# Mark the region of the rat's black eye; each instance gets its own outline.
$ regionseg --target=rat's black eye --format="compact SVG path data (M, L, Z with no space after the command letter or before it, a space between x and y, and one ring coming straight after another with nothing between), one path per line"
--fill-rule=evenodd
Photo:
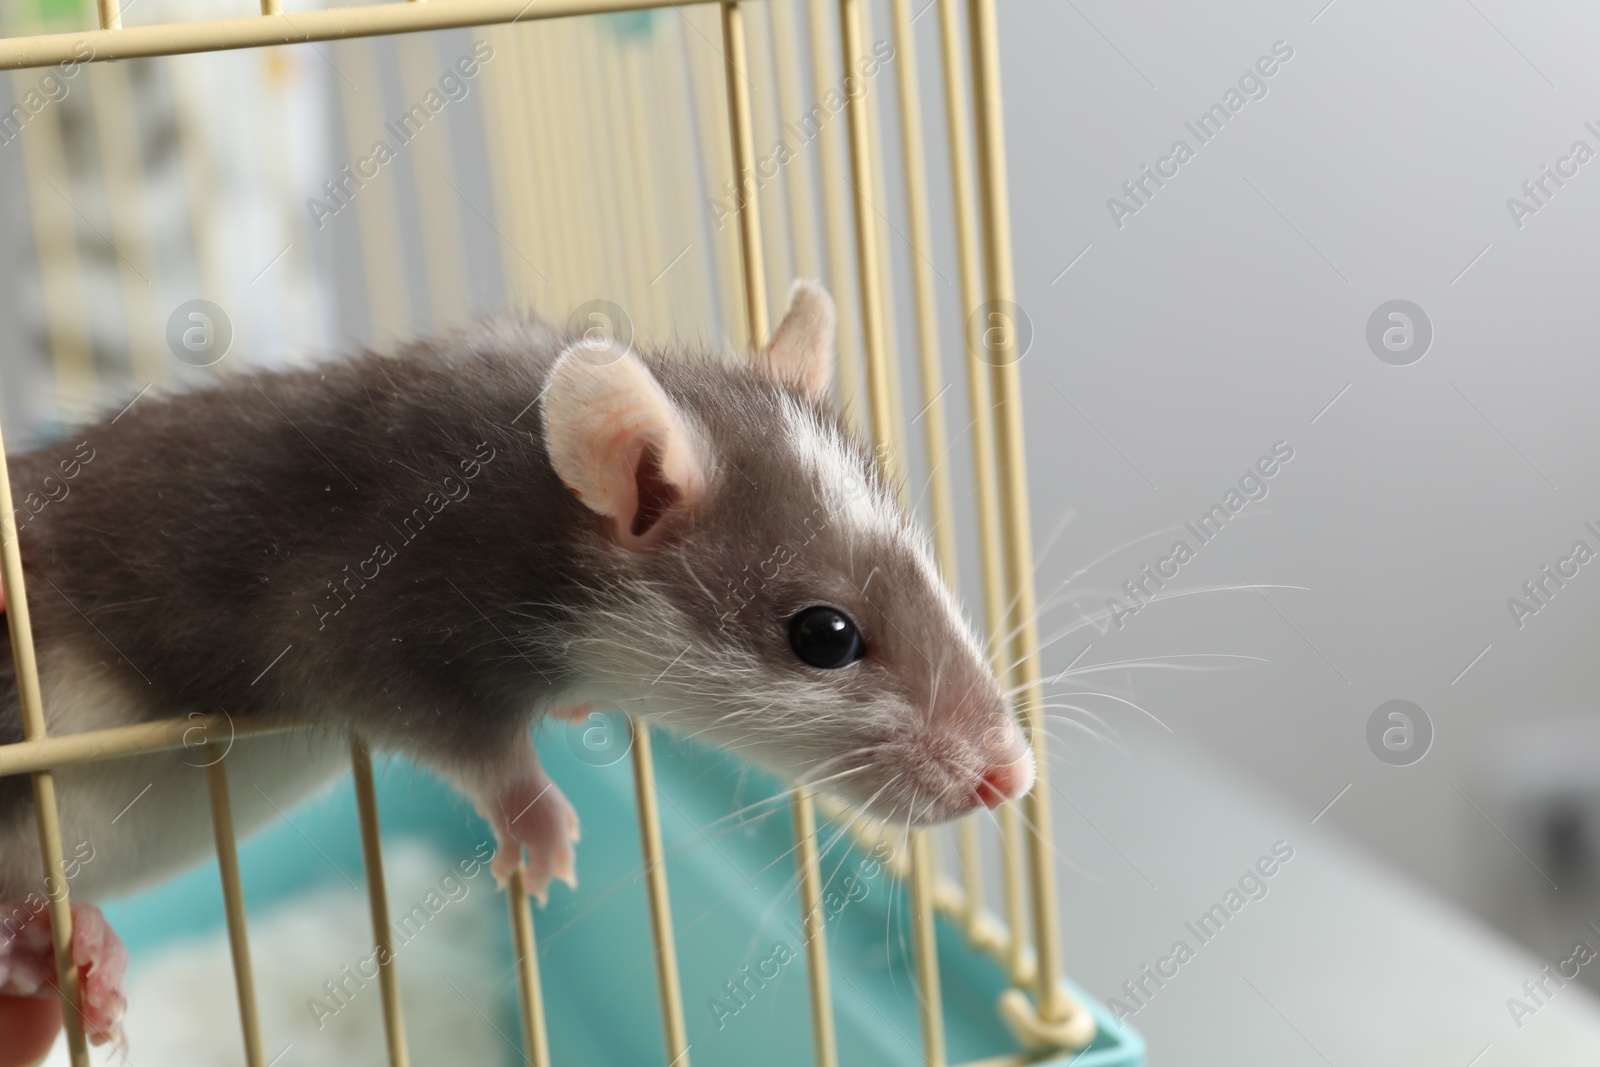
M803 610L793 617L789 626L789 636L792 649L802 661L814 667L831 670L842 668L861 658L865 650L862 638L855 624L839 610L831 607L818 606Z

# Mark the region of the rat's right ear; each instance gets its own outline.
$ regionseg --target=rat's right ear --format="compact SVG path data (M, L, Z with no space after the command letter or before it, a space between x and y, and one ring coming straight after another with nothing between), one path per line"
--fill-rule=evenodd
M834 305L827 291L818 282L802 279L795 282L791 290L788 309L769 343L759 357L769 370L780 379L799 386L809 397L818 398L825 394L831 381L834 359L836 320Z
M675 510L691 507L704 498L708 477L704 446L640 358L613 346L581 342L569 346L555 362L541 403L546 444L555 471L565 485L591 510L612 520L612 534L619 544L639 552L653 546L663 518Z

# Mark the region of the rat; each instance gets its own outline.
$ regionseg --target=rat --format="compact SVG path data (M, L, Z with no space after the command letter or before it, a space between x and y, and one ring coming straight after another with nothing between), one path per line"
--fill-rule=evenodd
M574 886L578 814L540 765L531 735L540 720L609 707L731 750L786 778L825 789L887 821L926 826L1022 796L1034 782L1033 755L1014 711L890 479L829 398L835 343L834 305L819 284L798 281L771 342L753 354L703 348L652 352L565 330L531 315L483 321L450 335L301 368L242 372L190 392L149 396L53 445L9 460L48 731L54 735L195 714L305 725L290 732L234 738L225 755L238 833L251 833L348 767L350 733L441 774L474 803L497 837L492 869L502 883L523 862L527 889L544 903L553 879ZM213 845L201 752L191 748L61 768L56 779L88 1028L95 1041L119 1040L126 954L92 901L136 889L203 860ZM53 970L32 796L27 775L0 779L0 993L47 993ZM0 658L0 743L23 740L10 648Z

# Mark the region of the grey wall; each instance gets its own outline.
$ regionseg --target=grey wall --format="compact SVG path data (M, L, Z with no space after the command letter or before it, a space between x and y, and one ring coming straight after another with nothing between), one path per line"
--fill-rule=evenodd
M1600 552L1600 469L1595 446L1594 236L1600 217L1600 158L1585 164L1518 226L1506 202L1581 142L1600 153L1598 80L1589 57L1600 34L1600 12L1577 4L1335 2L1122 5L1087 0L1003 5L1001 23L1018 289L1038 337L1024 364L1038 538L1074 516L1039 568L1045 592L1107 552L1067 589L1081 595L1046 620L1048 634L1105 609L1106 597L1169 549L1176 528L1214 503L1278 440L1295 455L1160 594L1221 589L1152 605L1105 633L1086 626L1050 652L1057 671L1091 644L1080 664L1214 652L1265 660L1179 661L1231 669L1206 673L1147 670L1066 678L1056 689L1117 692L1314 814L1350 786L1321 820L1530 941L1569 945L1600 908L1583 869L1600 746L1559 726L1530 741L1534 723L1594 713L1600 561L1585 566L1519 627L1506 601L1580 540ZM1426 759L1402 768L1379 761L1365 739L1368 717L1391 698L1419 704L1436 733ZM1435 332L1424 358L1403 367L1380 361L1365 340L1369 315L1396 297L1419 304ZM1280 40L1294 53L1206 145L1186 128ZM1181 138L1196 154L1119 227L1106 203ZM1131 709L1094 696L1080 700L1126 745L1162 728ZM1097 743L1063 725L1057 734L1072 753ZM1541 793L1574 797L1553 815ZM1305 589L1228 589L1249 582Z

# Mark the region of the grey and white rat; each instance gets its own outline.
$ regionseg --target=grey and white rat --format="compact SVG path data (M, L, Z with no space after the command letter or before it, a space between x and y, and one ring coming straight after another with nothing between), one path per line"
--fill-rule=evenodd
M816 784L889 820L926 825L1022 795L1034 780L1033 757L1002 689L893 488L827 398L833 358L834 307L821 287L801 281L771 342L754 356L712 352L634 353L525 317L486 322L455 335L303 369L238 374L200 391L144 399L59 444L10 460L48 727L53 735L205 712L309 724L304 731L238 739L226 758L240 833L265 823L347 765L349 731L444 775L475 803L499 837L494 873L505 878L526 852L528 889L543 899L552 877L573 883L577 814L537 761L529 727L601 703L736 751L783 776ZM182 750L60 769L57 784L65 848L90 843L70 885L75 902L123 892L202 859L212 846L208 806L195 752ZM26 902L43 884L28 778L0 777L0 901ZM52 972L36 930L49 913L0 904L0 993ZM22 740L11 651L0 654L0 743ZM86 1013L98 1038L110 1036L120 1005L107 980ZM112 937L86 905L81 937Z

